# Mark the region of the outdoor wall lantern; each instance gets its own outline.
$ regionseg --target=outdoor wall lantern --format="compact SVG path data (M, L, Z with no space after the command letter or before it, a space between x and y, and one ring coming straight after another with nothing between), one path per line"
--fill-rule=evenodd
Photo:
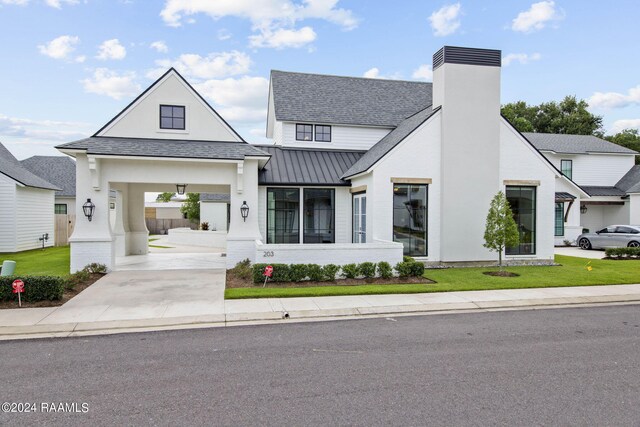
M177 184L176 186L178 196L179 195L184 195L186 190L187 184Z
M240 208L242 218L246 223L246 218L248 217L249 211L249 207L246 202L247 201L243 201L243 203Z
M580 208L580 213L582 214L586 214L587 210L588 210L586 204L582 204Z
M95 204L91 202L91 201L90 197L83 205L83 211L88 220L91 221L94 213L95 208Z

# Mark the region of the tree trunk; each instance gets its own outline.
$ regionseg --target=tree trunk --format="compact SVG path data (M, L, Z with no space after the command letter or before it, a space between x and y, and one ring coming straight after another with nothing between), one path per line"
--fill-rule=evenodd
M499 257L499 271L501 271L503 270L502 261L502 248L498 251Z

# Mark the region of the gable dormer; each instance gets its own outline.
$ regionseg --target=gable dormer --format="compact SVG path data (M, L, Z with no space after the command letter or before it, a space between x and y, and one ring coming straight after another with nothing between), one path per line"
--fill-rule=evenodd
M93 136L191 140L242 142L243 140L233 129L176 70L171 68Z

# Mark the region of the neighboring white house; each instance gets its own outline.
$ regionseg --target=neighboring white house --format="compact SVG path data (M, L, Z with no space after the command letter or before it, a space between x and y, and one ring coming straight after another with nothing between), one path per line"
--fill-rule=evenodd
M266 132L273 145L252 145L243 140L173 68L168 71L92 137L59 146L59 150L76 158L78 196L96 203L92 221L79 217L71 243L72 272L91 262L100 262L116 269L115 256L144 254L148 252L147 231L144 220L144 192L174 192L177 184L186 184L188 192L222 194L228 197L227 266L247 258L254 262L340 264L365 261L397 263L405 253L431 264L485 262L497 258L483 246L485 220L491 199L499 191L505 192L514 212L520 235L520 244L505 251L509 263L553 263L556 200L563 191L566 199L592 200L587 192L567 177L526 138L500 115L501 51L446 46L433 56L434 83L332 76L275 71L271 73ZM116 219L111 227L106 214L109 190L116 190ZM201 202L201 220L209 218L208 201Z
M200 222L207 222L209 225L209 230L227 231L228 227L230 205L229 204L229 194L220 194L200 193Z
M74 161L67 156L33 156L19 162L26 168L34 174L61 189L55 192L55 201L54 210L55 214L75 214L76 208L76 166Z
M39 240L45 236L49 238L43 242L45 247L53 246L55 241L54 237L54 194L59 188L32 173L21 164L4 146L0 143L0 252L17 252L42 247L43 241Z

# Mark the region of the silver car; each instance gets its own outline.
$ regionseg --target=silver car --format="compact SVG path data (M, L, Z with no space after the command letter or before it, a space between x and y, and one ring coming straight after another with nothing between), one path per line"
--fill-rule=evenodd
M592 233L584 233L578 236L577 241L579 247L586 250L591 249L602 249L610 247L640 247L640 226L630 225L612 225Z

